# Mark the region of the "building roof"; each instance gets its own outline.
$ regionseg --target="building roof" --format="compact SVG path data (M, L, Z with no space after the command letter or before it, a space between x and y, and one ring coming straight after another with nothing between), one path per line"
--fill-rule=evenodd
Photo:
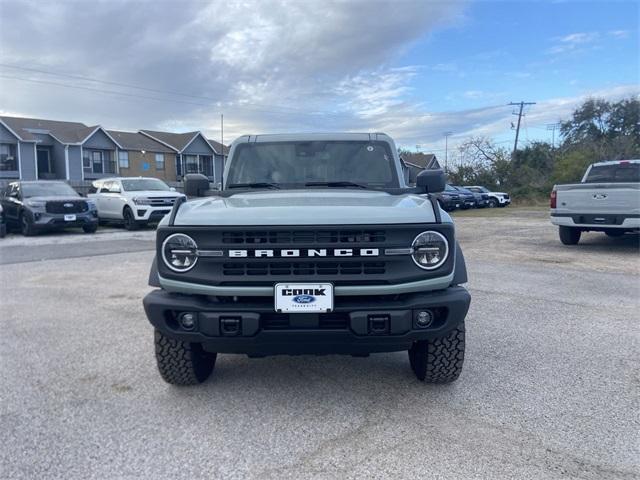
M96 130L99 126L88 126L82 123L29 118L1 116L0 118L20 140L27 141L36 141L39 139L33 134L46 134L50 135L62 143L68 144L77 143L81 143Z
M217 154L228 155L229 151L229 147L220 143L221 142L214 141L216 140L207 139L208 142Z
M439 164L437 160L436 155L431 153L427 154L418 152L419 153L403 153L402 157L406 164L410 164L419 168L426 169L439 168Z
M108 134L125 150L133 150L154 152L161 153L173 153L174 150L151 138L138 132L131 132L108 130Z
M201 134L198 131L182 133L165 132L148 130L139 130L144 134L172 147L176 150L180 152L193 140L196 135Z

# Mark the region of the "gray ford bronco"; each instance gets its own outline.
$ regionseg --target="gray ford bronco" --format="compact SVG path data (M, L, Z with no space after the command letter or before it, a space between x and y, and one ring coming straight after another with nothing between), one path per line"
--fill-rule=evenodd
M418 175L416 187L410 187L393 140L385 134L311 134L243 136L233 142L224 173L223 190L208 192L208 180L186 176L185 194L204 197L187 201L181 196L157 229L156 254L148 282L156 288L143 299L145 312L155 331L155 349L158 368L164 380L175 385L199 384L210 376L218 353L246 354L251 357L284 354L346 354L360 357L379 352L408 351L410 366L419 380L443 384L457 379L462 369L465 345L465 320L471 295L460 285L467 282L465 261L456 239L452 219L439 206L433 194L443 191L446 179L442 170L425 170Z

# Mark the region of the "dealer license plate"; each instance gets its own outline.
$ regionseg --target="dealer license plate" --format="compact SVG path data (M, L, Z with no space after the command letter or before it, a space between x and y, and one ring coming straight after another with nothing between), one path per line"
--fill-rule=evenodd
M329 283L318 283L314 284L306 283L280 283L275 285L274 296L275 294L275 311L283 313L324 313L333 310L333 285Z
M76 215L74 214L65 214L64 216L64 220L67 221L76 221Z

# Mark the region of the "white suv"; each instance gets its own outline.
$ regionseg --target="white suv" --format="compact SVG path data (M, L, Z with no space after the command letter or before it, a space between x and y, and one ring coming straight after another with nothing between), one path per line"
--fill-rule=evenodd
M511 203L511 199L508 193L500 192L495 192L491 191L485 187L479 186L465 186L464 188L476 193L483 193L489 195L488 206L492 208L499 207L505 207Z
M159 222L166 214L170 213L171 209L177 198L183 195L159 179L144 177L119 177L117 178L107 178L94 181L92 192L87 196L96 202L98 212L98 216L101 221L115 221L124 222L125 227L129 230L133 230L142 225Z

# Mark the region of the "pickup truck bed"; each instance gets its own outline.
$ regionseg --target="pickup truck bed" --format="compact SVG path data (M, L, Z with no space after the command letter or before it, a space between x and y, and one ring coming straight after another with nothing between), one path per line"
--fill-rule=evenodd
M606 162L592 165L587 171L582 183L574 184L556 185L551 195L551 222L560 227L561 240L566 244L574 244L578 242L581 231L601 231L613 236L618 236L630 231L640 230L640 182L634 181L614 181L598 183L592 181L597 178L596 169L602 166L616 172L625 171L624 176L620 180L628 178L634 180L633 176L640 166L640 160L617 162ZM617 179L615 172L611 179Z

